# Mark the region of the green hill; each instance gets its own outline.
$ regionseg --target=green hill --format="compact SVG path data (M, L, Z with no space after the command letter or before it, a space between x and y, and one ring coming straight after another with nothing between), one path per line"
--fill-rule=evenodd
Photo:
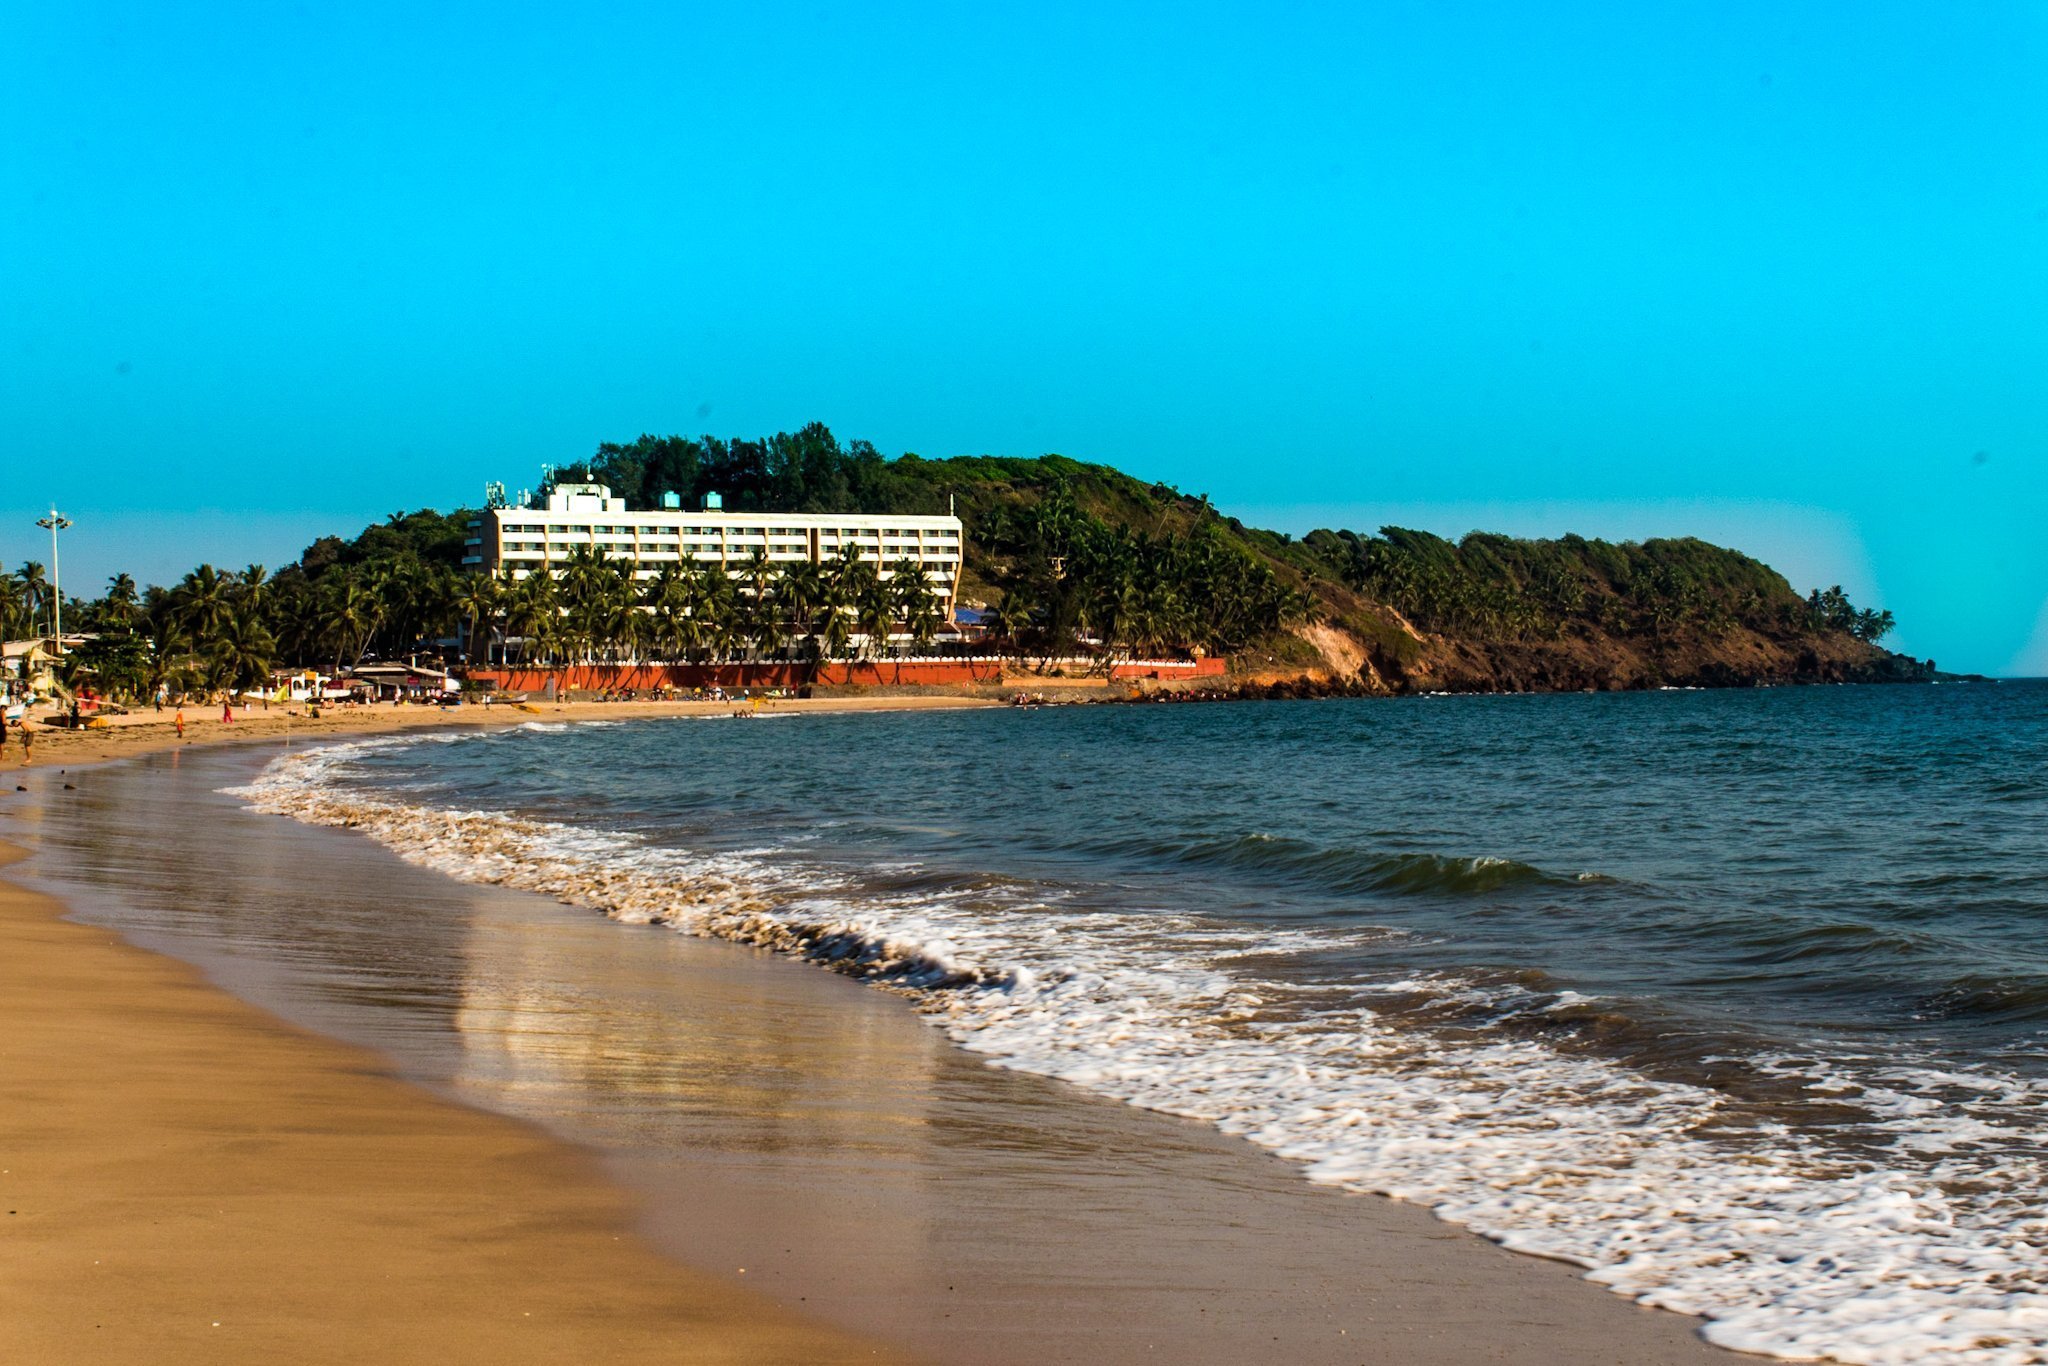
M1857 610L1837 588L1801 599L1779 573L1740 552L1685 538L1617 544L1571 536L1530 541L1474 532L1456 543L1412 529L1319 530L1299 539L1247 526L1177 489L1063 457L885 458L864 441L845 445L819 424L755 441L658 437L601 446L589 462L552 472L550 479L597 478L642 508L717 491L732 510L959 514L968 530L960 602L987 611L1000 648L1023 657L1133 658L1192 652L1228 658L1235 688L1382 692L1602 689L1827 681L1911 681L1932 677L1933 667L1881 649L1890 614ZM273 663L326 664L433 653L458 627L488 639L493 624L548 652L624 658L652 648L640 585L615 567L596 566L554 596L552 579L514 591L460 572L467 511L400 513L349 540L325 536L279 572L199 566L174 586L143 589L121 574L98 599L67 601L64 619L100 636L73 661L103 686L139 697L159 685L213 689L262 682ZM668 616L720 625L720 657L755 651L787 631L774 593ZM0 617L17 636L49 616L51 589L39 564L0 577ZM863 590L883 617L900 608L874 581Z
M1856 610L1837 587L1802 599L1781 575L1743 553L1687 537L1620 544L1571 536L1534 541L1476 532L1456 542L1407 529L1317 530L1299 540L1222 517L1204 499L1065 456L886 459L865 441L842 445L821 423L756 441L643 436L635 442L600 446L593 460L560 475L588 475L623 491L635 506L656 507L665 491L693 501L715 491L736 510L958 512L968 527L963 603L992 610L1002 631L1050 654L1087 637L1132 654L1185 646L1229 655L1239 672L1256 676L1304 669L1389 690L1567 689L1928 678L1934 667L1879 649L1891 614Z

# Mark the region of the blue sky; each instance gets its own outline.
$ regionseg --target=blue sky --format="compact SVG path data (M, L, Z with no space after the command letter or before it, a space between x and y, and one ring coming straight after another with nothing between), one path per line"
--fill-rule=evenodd
M7 0L0 27L0 561L48 557L32 516L54 498L72 515L67 580L291 557L309 538L406 507L455 504L642 430L757 434L818 419L894 453L1061 452L1176 483L1264 524L1710 536L1899 614L1898 647L1960 669L2048 673L2048 128L2048 7L2030 4L680 6L36 5Z

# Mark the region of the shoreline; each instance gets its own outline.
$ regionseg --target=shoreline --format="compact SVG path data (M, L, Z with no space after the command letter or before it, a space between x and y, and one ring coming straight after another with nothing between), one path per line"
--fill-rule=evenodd
M1581 1279L1575 1270L1509 1253L1471 1233L1441 1223L1425 1209L1377 1197L1350 1197L1309 1187L1292 1168L1201 1126L1195 1145L1208 1160L1245 1173L1256 1171L1269 1184L1261 1210L1285 1200L1320 1218L1334 1218L1340 1228L1355 1224L1366 1239L1356 1258L1371 1275L1358 1283L1355 1306L1366 1324L1377 1323L1389 1338L1373 1349L1381 1360L1482 1359L1505 1359L1547 1363L1586 1360L1649 1363L1733 1360L1732 1356L1694 1337L1697 1321L1629 1305ZM125 942L92 946L102 952L145 959L170 975L185 978L185 991L213 998L214 1009L245 1017L244 1028L290 1036L299 1065L324 1078L334 1073L359 1080L367 1076L416 1100L421 1109L471 1116L487 1125L506 1125L499 1116L445 1100L409 1081L395 1080L383 1057L331 1042L325 1033L309 1034L199 978L197 973L154 949ZM590 1165L578 1147L533 1137L514 1123L522 1138L536 1147L556 1150L547 1155L508 1159L507 1166L516 1167L514 1186L524 1194L530 1181L555 1182L547 1164ZM421 1177L397 1203L408 1210L422 1238L446 1238L448 1221L438 1210L425 1216L405 1202L424 1188L439 1191L424 1175L421 1157L405 1154L379 1165L404 1178ZM1178 1122L1092 1098L1063 1101L1109 1117L1101 1122L1140 1134L1163 1133L1184 1127ZM137 727L133 736L110 737L113 727L76 737L81 740L112 740L117 752L67 755L69 763L89 762L165 748L165 736ZM634 713L634 704L564 704L563 711L503 717L507 725L536 720L625 719ZM458 725L476 718L408 709L426 714L369 725L323 728L323 735L341 736L429 726ZM819 699L806 710L892 710L934 705L934 699ZM686 1233L667 1253L642 1246L637 1253L685 1278L707 1279L707 1273L688 1269L692 1238ZM797 1331L783 1326L784 1308L761 1301L735 1315L736 1331ZM216 1114L213 1121L226 1131L215 1137L223 1153L253 1144L282 1145L285 1141L235 1129L234 1122ZM229 730L215 721L211 734L192 735L180 749L232 741L281 740L282 736ZM625 1193L601 1181L602 1190L587 1197L610 1201L600 1218L631 1221ZM106 931L57 921L62 904L48 901L40 910L57 938L67 931L107 939ZM842 1359L807 1348L791 1357L748 1357L752 1336L729 1356L707 1355L706 1360L792 1359L809 1361ZM188 1057L164 1069L160 1089L175 1091L193 1083L193 1065ZM282 1212L318 1203L320 1194L303 1189L275 1191ZM43 1017L59 1022L92 1004L59 1000L40 1006ZM974 1077L989 1071L979 1059L940 1041L958 1066ZM667 1324L673 1311L657 1304L625 1307L624 1313ZM28 1324L29 1315L19 1308L4 1317L11 1326L0 1328L0 1345ZM350 1106L403 1105L397 1098L349 1096ZM692 704L643 704L639 714L664 714ZM1191 1302L1213 1293L1191 1275L1187 1287ZM816 969L778 959L775 967L809 975ZM1559 1343L1577 1343L1580 1331L1597 1335L1578 1350L1568 1350ZM697 714L730 710L730 704L694 704ZM861 1352L889 1353L860 1344L847 1359L875 1359ZM221 1359L202 1333L193 1350L205 1343L209 1359ZM913 1032L925 1030L904 1011L901 1023ZM740 1204L732 1213L748 1220L758 1211ZM0 932L14 933L17 916L9 913ZM607 1341L604 1345L621 1359L638 1359ZM1030 1082L1057 1096L1064 1090L1053 1083ZM289 1266L298 1259L292 1248L276 1259ZM66 1095L56 1109L67 1112L78 1097ZM861 994L867 990L828 977L836 991L842 984ZM535 1356L578 1351L557 1346ZM728 1288L725 1282L709 1275L713 1290ZM936 1299L918 1302L919 1309L935 1308ZM382 720L392 714L381 711L365 719ZM22 1287L30 1284L16 1275L7 1279ZM490 1297L509 1298L502 1285ZM1476 1299L1485 1309L1474 1313L1470 1304ZM420 1325L433 1324L434 1316L427 1313ZM7 905L18 893L5 891ZM492 1359L521 1359L499 1353ZM1446 1313L1458 1320L1446 1327ZM937 705L960 705L939 698ZM251 1360L266 1354L252 1349ZM338 1148L348 1143L329 1137ZM735 1297L747 1292L732 1286ZM616 934L616 925L600 927Z
M104 718L105 723L73 731L31 718L33 763L25 763L18 728L12 726L0 751L0 769L33 769L57 763L90 764L172 749L265 742L294 743L447 728L505 728L535 722L580 722L687 717L961 709L1005 705L989 698L937 695L858 695L839 697L760 699L758 705L725 701L611 702L577 701L451 707L384 703L328 708L318 720L284 707L244 709L229 723L208 708L186 708L186 736L176 734L173 707L160 714L147 709Z

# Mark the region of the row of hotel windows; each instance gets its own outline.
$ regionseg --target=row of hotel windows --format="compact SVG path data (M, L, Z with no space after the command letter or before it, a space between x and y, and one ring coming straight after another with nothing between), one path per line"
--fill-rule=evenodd
M541 566L526 564L509 564L504 567L516 578L523 578L543 571ZM950 580L944 577L930 579L930 587L943 597L951 593L953 586ZM657 577L658 571L636 566L634 577L643 581ZM882 576L886 579L892 574L885 565ZM555 566L552 571L559 575L562 571Z
M588 544L628 548L634 545L673 547L682 543L716 549L720 544L745 546L772 545L807 550L809 543L806 539L754 534L735 534L722 538L682 538L672 535L644 536L636 540L617 538L606 535L573 538L557 535L545 539L559 545ZM906 540L880 543L884 549L900 549L905 553L958 554L957 544L935 544ZM508 546L517 543L543 544L543 539L532 533L507 533L504 542ZM877 548L877 543L871 539L859 548L871 551ZM824 542L825 547L833 549L834 543ZM855 543L840 543L849 546Z
M546 533L557 535L632 535L637 531L642 538L659 538L679 535L717 537L723 532L728 538L758 537L764 534L777 537L807 537L810 529L795 527L718 527L664 526L642 527L617 526L508 524L503 527L504 535L537 536ZM958 542L960 534L957 530L927 530L896 528L839 529L823 528L818 530L821 538L861 539L922 540Z
M661 547L643 543L637 550L641 557L657 558L687 553L716 560L722 554L719 545L695 543L684 547L670 542ZM958 562L958 555L950 551L928 549L920 552L908 547L902 556L868 556L862 558L908 558L927 563L951 564ZM808 549L800 544L770 543L764 547L757 541L743 549L765 548L771 557L779 555L808 558ZM506 541L503 546L506 554L545 554L550 548L538 541ZM637 548L627 543L610 544L599 541L599 549L630 557L635 554Z

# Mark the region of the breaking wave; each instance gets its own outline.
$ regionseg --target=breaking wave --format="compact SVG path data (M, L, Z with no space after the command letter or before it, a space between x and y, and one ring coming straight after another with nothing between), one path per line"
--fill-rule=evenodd
M1165 859L1199 865L1252 870L1299 878L1340 894L1479 895L1519 886L1557 886L1604 879L1592 872L1563 877L1517 860L1491 856L1458 857L1423 853L1385 853L1329 848L1285 837L1257 834L1197 841L1170 841L1151 838L1103 840L1080 846L1086 852Z
M239 794L258 809L369 834L410 861L468 880L540 892L628 923L649 923L794 953L902 992L957 1042L1002 1066L1054 1077L1137 1106L1205 1121L1300 1164L1311 1181L1418 1202L1511 1248L1584 1266L1590 1278L1642 1303L1706 1317L1708 1340L1740 1351L1891 1366L1939 1360L1998 1366L2048 1363L2048 1222L2041 1207L2040 1088L2012 1077L1864 1060L1859 1067L1787 1055L1743 1062L1854 1113L1866 1142L1842 1144L1708 1087L1651 1077L1612 1058L1563 1051L1508 1031L1405 1028L1363 1002L1454 983L1361 982L1342 990L1261 976L1259 963L1293 947L1293 931L1219 925L1194 916L1087 912L1062 904L1058 888L1017 884L998 901L907 880L883 898L847 877L802 866L773 850L705 856L658 846L638 836L513 815L414 805L351 785L351 762L366 751L421 742L382 739L280 758ZM1379 870L1440 885L1483 870L1424 863ZM1554 1008L1583 1012L1587 999L1563 992Z

